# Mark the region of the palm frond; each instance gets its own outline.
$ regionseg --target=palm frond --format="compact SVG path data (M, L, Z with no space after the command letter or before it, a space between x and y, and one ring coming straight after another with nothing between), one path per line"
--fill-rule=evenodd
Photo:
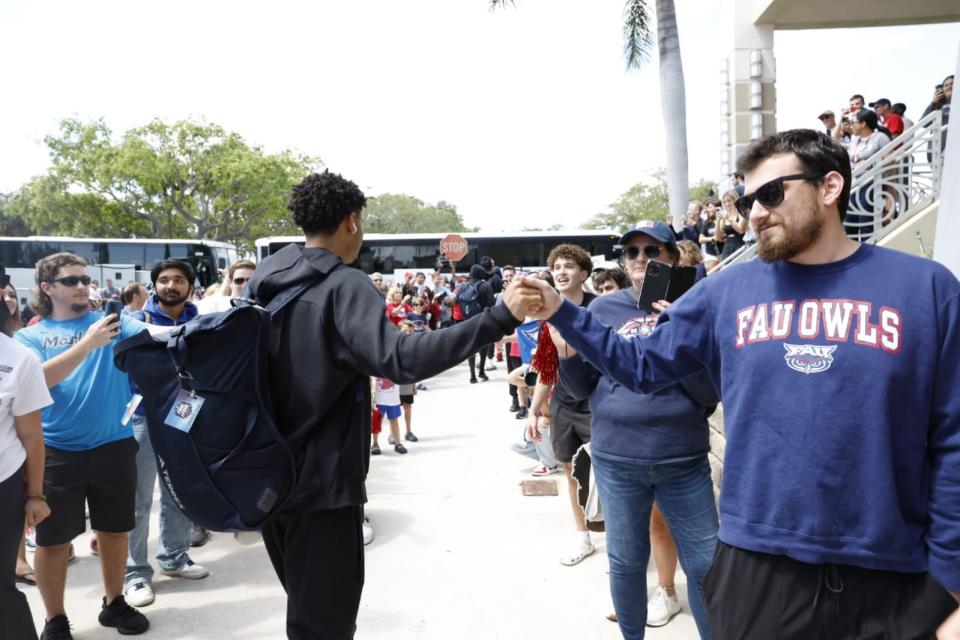
M498 8L506 8L508 4L511 6L515 6L514 0L490 0L490 9L494 10Z
M651 19L645 0L626 0L624 11L624 53L628 69L637 69L650 58L653 42ZM494 4L498 4L497 0L492 0Z

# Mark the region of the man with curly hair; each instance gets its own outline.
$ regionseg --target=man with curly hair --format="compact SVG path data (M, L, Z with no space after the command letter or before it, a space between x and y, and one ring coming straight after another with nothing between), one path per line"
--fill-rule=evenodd
M310 175L292 189L288 205L294 221L306 233L305 247L292 244L262 262L250 284L252 294L264 305L285 289L309 282L313 284L275 319L276 345L270 354L271 394L280 428L296 457L299 475L292 499L264 524L262 533L269 556L288 597L287 628L288 638L341 640L353 638L364 578L362 507L366 500L364 480L370 460L370 377L384 377L401 384L426 379L466 359L472 353L514 331L539 295L515 286L506 292L503 303L443 331L403 334L397 330L383 312L383 301L367 274L347 266L357 261L363 238L363 209L367 200L356 184L330 172Z

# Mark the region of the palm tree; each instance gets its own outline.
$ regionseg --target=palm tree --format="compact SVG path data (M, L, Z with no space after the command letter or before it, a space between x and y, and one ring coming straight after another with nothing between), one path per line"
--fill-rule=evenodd
M666 166L669 208L674 227L679 230L683 227L686 215L688 195L688 159L686 129L685 90L674 0L655 0L661 88L661 102L666 142ZM626 0L624 12L624 52L628 69L638 69L649 60L653 40L651 30L649 10L645 0ZM514 0L490 0L492 9L514 4Z

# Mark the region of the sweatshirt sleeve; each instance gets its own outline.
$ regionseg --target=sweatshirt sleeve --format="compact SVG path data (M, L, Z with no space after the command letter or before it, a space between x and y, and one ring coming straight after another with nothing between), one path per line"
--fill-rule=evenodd
M934 395L928 446L931 463L931 479L929 493L929 529L927 540L929 570L938 583L954 593L960 593L960 392L960 369L957 365L960 360L960 294L956 293L942 306L939 314L940 346L935 373Z
M398 384L410 384L438 374L465 360L482 346L495 342L515 329L520 323L503 304L485 310L476 317L441 330L411 334L402 334L381 311L384 305L369 279L358 271L365 283L347 274L334 289L331 304L337 332L349 351L347 355L359 371L366 375L386 378Z
M629 340L619 335L610 327L601 322L588 310L566 301L549 321L581 356L602 374L608 376L635 393L652 393L677 382L705 367L711 372L715 360L712 316L704 289L705 281L694 287L662 315L657 328L643 340Z

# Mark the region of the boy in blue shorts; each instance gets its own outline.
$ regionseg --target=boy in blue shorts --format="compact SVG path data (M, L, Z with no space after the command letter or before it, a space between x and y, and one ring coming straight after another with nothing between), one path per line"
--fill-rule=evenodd
M383 419L389 420L390 426L390 435L394 443L394 451L399 454L406 454L407 450L399 440L399 424L398 420L401 414L400 387L388 379L377 377L374 384L374 402ZM380 455L378 440L379 433L373 433L373 444L371 448L371 455Z

